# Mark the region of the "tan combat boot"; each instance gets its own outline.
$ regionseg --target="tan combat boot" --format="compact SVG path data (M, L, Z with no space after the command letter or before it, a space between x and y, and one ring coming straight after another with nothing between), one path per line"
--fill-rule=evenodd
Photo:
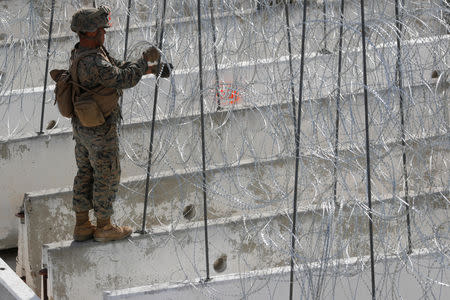
M73 239L76 241L80 242L85 241L92 238L94 234L96 228L89 220L88 210L84 212L76 212L76 224L74 230Z
M111 224L110 219L111 218L103 219L97 218L97 228L94 234L94 239L99 242L105 242L124 239L132 234L132 228L128 226L118 226Z

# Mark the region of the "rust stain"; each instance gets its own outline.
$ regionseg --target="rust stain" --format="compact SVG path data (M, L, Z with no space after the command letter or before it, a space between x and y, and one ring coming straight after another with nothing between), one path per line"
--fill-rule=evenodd
M19 145L18 150L22 155L24 152L28 152L31 150L25 145Z
M0 146L0 157L5 160L6 160L10 159L11 155L11 153L10 151L7 143L2 143Z

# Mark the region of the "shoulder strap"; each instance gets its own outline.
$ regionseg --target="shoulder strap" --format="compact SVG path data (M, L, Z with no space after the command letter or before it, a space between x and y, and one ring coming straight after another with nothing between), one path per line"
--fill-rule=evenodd
M75 93L79 95L80 93L80 88L95 94L94 92L80 85L78 78L77 69L80 59L88 55L99 52L98 51L98 49L90 49L92 50L87 50L80 53L75 54L75 57L72 62L70 68L70 73L73 80L71 81L75 86ZM72 101L74 100L72 96ZM76 94L72 95L75 96L75 95Z
M79 90L80 88L88 92L89 93L96 94L94 95L100 96L102 96L93 91L82 86L78 83L74 81L70 81L70 83L74 84Z
M109 53L104 46L101 46L100 48L105 56L106 56L107 60L113 65L114 65L113 61L114 61L111 57Z

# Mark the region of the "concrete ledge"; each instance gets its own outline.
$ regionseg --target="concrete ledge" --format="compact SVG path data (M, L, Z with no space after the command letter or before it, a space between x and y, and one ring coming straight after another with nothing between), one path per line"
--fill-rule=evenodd
M232 85L232 89L239 91L241 99L239 105L256 106L286 102L290 102L289 87L290 81L288 57L286 53L278 57L240 59L233 63L218 65L220 83ZM43 87L9 91L0 95L0 112L4 112L5 118L0 124L0 139L12 139L16 137L33 135L40 130L40 110L36 109L35 105L42 102ZM193 67L184 67L178 64L171 78L160 82L158 100L158 114L179 117L187 113L199 114L199 103L198 68L196 63ZM404 72L408 74L404 79L404 87L427 84L431 82L431 74L434 70L425 69L431 66L439 72L446 72L444 58L447 53L446 45L450 42L450 34L409 40L403 43L403 50L409 53ZM303 86L307 87L304 96L305 101L331 96L336 91L336 79L334 74L337 69L337 54L323 54L317 49L309 49ZM152 113L155 79L153 75L147 75L134 89L124 90L123 115L125 122L132 122L134 117L140 121L148 121ZM360 47L354 46L344 52L351 64L342 66L347 70L342 79L342 93L347 95L363 92L363 84L353 74L361 74L362 56ZM391 88L395 82L395 62L390 65L375 64L370 66L368 85L371 90L378 91ZM210 66L203 69L204 92L203 91L205 109L210 112L216 111L215 86L215 75L214 68ZM394 61L396 42L387 42L368 49L368 61ZM51 120L56 120L59 128L70 128L70 121L59 114L57 107L53 105L53 86L48 86L47 93L49 98L45 107L45 125ZM300 66L300 55L293 55L294 86L299 86L299 77L297 73ZM224 105L234 109L237 105ZM257 73L257 81L253 79ZM54 130L46 130L48 134Z
M41 300L17 275L1 258L0 260L0 300L23 300L25 299L30 300Z
M182 17L173 15L166 14L166 24L179 24L191 22L195 22L196 18L189 16ZM140 25L130 24L130 31L142 30L146 28L151 27L155 28L157 26L155 22L151 23L142 21ZM70 30L70 28L67 28L67 33L58 34L54 34L51 38L57 41L59 39L67 39L73 36L73 34ZM16 44L20 44L21 39L13 39L5 42L0 42L0 47L7 47ZM108 33L113 34L123 34L124 29L114 26L108 29ZM68 9L66 13L68 16L76 12L75 8L69 4L62 8ZM227 16L236 14L236 12L231 12L225 9L223 14L216 14L215 17ZM245 14L255 13L255 9L246 9L244 10L240 10L240 13ZM242 3L235 2L235 6L241 6L247 4L251 4L250 1L245 0L240 2ZM48 35L42 35L37 37L38 40L42 40L42 42L46 42L48 38ZM120 17L126 16L126 13L122 12L119 7L115 12L114 10L112 14L121 13ZM192 11L196 10L196 7L192 6L190 7L184 7ZM133 13L149 13L143 8L142 11L132 12ZM217 6L217 0L213 0L213 5ZM23 5L26 3L20 3L20 0L16 2ZM57 11L59 7L55 7L55 11ZM169 10L169 12L176 13ZM223 8L227 8L225 5Z
M219 62L224 60L238 61L243 57L272 57L276 55L287 55L287 47L283 6L260 11L245 10L249 5L229 1L229 3L216 6L216 32L218 49L217 53ZM197 44L192 42L196 37L196 24L195 11L190 2L175 2L168 11L168 19L171 12L178 14L177 10L190 13L193 17L171 20L166 23L165 47L174 65L191 67L198 65ZM321 4L308 6L308 36L315 37L306 39L306 48L318 52L326 46L332 51L336 49L339 23L339 6L337 1L327 1L327 19L328 23L326 36L323 31L321 1L313 1ZM422 0L417 3L406 3L404 9L407 13L403 14L404 38L446 33L445 28L440 22L442 9L439 5L427 6ZM367 37L371 43L377 43L392 39L394 35L394 5L375 5L373 1L366 1L366 19L370 25ZM7 53L0 56L7 57L11 74L16 74L14 89L26 85L36 85L43 82L43 60L29 61L29 72L17 72L16 66L26 55L20 46L20 40L13 45L0 46L0 51ZM144 12L145 16L152 15L151 23L142 22L142 26L135 26L134 20L147 21L148 17L141 19L142 13L132 10L131 28L129 32L130 50L135 41L154 41L156 33L153 20L158 20L159 10L154 6ZM68 53L76 40L75 34L58 34L54 33L50 68L62 68L68 60ZM354 46L358 44L360 39L358 6L350 2L346 7L345 16L344 45ZM295 54L300 52L300 5L290 5L292 47ZM206 6L203 20L204 40L204 65L212 65L211 21ZM124 29L114 26L108 33L106 42L109 49L117 49L115 54L118 58L123 56ZM124 6L123 11L117 10L113 12L113 18L121 20L114 24L125 24ZM36 47L45 47L47 36L35 39ZM54 26L69 31L65 17L59 17L64 22ZM272 46L266 47L253 47L257 44L267 44ZM34 78L34 83L26 83L25 78ZM65 16L71 13L70 9L60 12ZM17 57L15 61L9 57ZM262 32L270 34L263 36Z
M113 291L104 291L103 300L117 300L122 299L135 300L168 299L203 300L212 299L289 299L290 267L286 266L244 273L214 276L207 282L202 282L203 277L196 280L177 283L167 283ZM411 300L433 295L444 295L450 293L450 288L447 281L440 278L448 278L448 263L435 261L444 254L427 250L415 250L412 254L400 253L393 255L378 256L375 265L376 274L388 274L389 279L395 279L377 290L377 297L383 299L391 299L393 293L399 298ZM295 269L294 298L304 297L308 298L312 295L321 296L321 299L371 299L371 291L368 285L358 286L357 282L370 280L370 256L328 260L325 265L321 262L302 264ZM428 289L424 292L420 287L419 282L426 282ZM311 285L304 282L312 282L316 285ZM346 280L340 280L344 275Z
M271 211L284 211L291 207L293 188L294 160L291 156L279 159L255 161L249 160L230 165L214 167L207 170L208 219L212 219L225 217L246 215ZM23 263L30 286L37 291L40 279L38 273L41 268L41 245L49 243L72 239L72 234L74 218L72 210L72 191L70 187L64 189L46 190L27 194L24 199L25 215L25 227L20 238L19 251L25 254ZM150 193L146 223L148 227L160 226L174 226L203 219L202 179L200 169L169 172L152 177L150 181ZM411 147L407 153L407 163L415 166L409 175L409 190L418 193L449 180L444 167L449 158L444 145L437 146L446 136L442 136L408 143ZM321 152L302 156L301 179L299 184L301 192L300 201L302 207L310 205L322 205L333 199L333 168L332 153ZM391 180L401 182L402 166L397 164L394 169L390 168L389 161L401 161L401 147L399 143L392 143L372 149L376 154L372 159L374 165L372 190L375 198L381 199L393 196L401 191L392 186ZM340 150L340 165L338 169L338 201L344 203L352 203L365 200L364 170L355 171L359 160L364 160L364 153L359 153L356 148ZM140 176L123 181L119 189L118 198L114 204L115 210L115 220L120 224L130 225L136 229L141 227L145 189L145 177ZM431 171L434 175L433 181L426 184L422 180ZM362 176L355 182L354 176ZM433 148L433 155L428 151Z
M0 249L17 246L17 228L11 225L20 206L25 192L64 187L72 184L76 169L74 160L72 134L70 130L59 130L52 134L0 142L0 166L3 171L0 175L0 188L3 192L2 207L0 214ZM264 159L293 154L293 124L290 103L281 103L239 108L231 111L213 112L206 114L207 165L230 164L247 159ZM198 113L190 116L160 119L156 124L152 170L152 174L163 172L167 170L178 170L195 168L201 165L200 136L200 125ZM433 85L411 87L407 120L408 138L418 139L447 131L444 124L448 124L448 104L444 100L445 94L430 95ZM311 99L304 107L302 126L302 140L305 145L311 144L318 148L333 149L331 141L334 137L334 124L335 104L327 98ZM122 155L122 174L124 178L145 173L147 160L150 131L150 121L138 124L131 124L123 126L121 139ZM357 94L342 101L342 115L340 133L340 141L342 145L359 145L363 148L363 94ZM371 110L380 114L387 114L383 120L374 120L371 129L371 136L376 144L391 139L397 140L400 136L400 118L396 105L384 107L385 103L377 102L378 97L393 99L392 91L380 91L368 100L374 105ZM428 94L434 98L433 102L428 101ZM43 174L51 175L51 179ZM425 107L427 113L422 112ZM420 123L413 122L420 119Z
M175 227L161 228L154 228L150 235L134 235L127 240L103 244L94 242L77 243L69 241L43 245L43 264L48 270L48 284L49 296L58 299L98 299L103 291L167 282L176 282L186 280L194 280L205 274L204 239L203 221L189 224L180 224ZM289 211L277 214L267 213L245 217L235 217L212 220L208 222L210 268L213 275L222 271L223 274L240 273L286 265L289 261L289 252L291 225ZM338 259L348 257L358 257L368 254L369 249L368 242L367 212L362 205L354 204L337 208L332 206L327 208L303 208L298 214L299 225L297 231L296 259L302 263L322 260L324 256ZM418 195L412 199L413 206L412 237L413 244L420 243L421 247L432 249L436 246L432 237L436 234L445 234L448 217L448 190L430 194ZM384 212L379 216L390 215L389 219L378 217L378 213L374 214L374 240L376 253L384 253L390 249L406 249L406 229L404 209L398 209L401 202L397 197L374 202L373 207L374 212ZM222 270L214 270L213 263L225 255L226 264ZM325 237L329 239L327 243L330 247L324 247ZM324 233L329 227L329 235Z
M234 106L223 112L213 112L214 78L212 70L205 70L205 85L210 93L205 94L207 104L207 150L208 164L218 164L230 158L235 161L252 157L264 158L291 154L293 147L293 122L290 114L292 110L288 93L289 82L287 56L281 58L242 62L235 65L222 66L221 75L224 82L230 82L243 89L245 100L241 106ZM0 190L4 191L0 213L0 250L17 246L17 229L13 218L20 206L25 192L62 187L72 185L75 168L71 131L63 128L57 128L41 136L27 134L23 137L0 142ZM201 165L199 135L197 82L190 77L195 70L185 70L183 74L175 75L173 82L163 79L159 101L161 109L176 98L179 107L159 117L156 130L155 152L152 170L156 172L171 169L178 169ZM329 141L333 134L335 106L333 98L329 97L334 91L336 82L330 71L337 60L335 55L327 55L311 52L307 63L321 67L304 78L308 91L318 91L305 96L302 137L308 143L313 143L318 147L331 147ZM448 131L448 83L445 75L439 83L428 81L423 69L414 68L409 70L405 85L411 84L411 92L405 100L409 111L406 127L411 136L423 137ZM123 177L144 174L149 142L149 122L146 116L151 116L146 99L152 99L154 79L148 77L141 85L126 93L125 97L138 97L141 105L138 110L131 101L125 101L124 113L128 122L134 122L133 114L137 114L144 123L127 125L122 132L123 154L131 159L122 159ZM382 117L373 119L371 131L374 139L381 140L386 139L386 132L399 137L398 95L391 87L395 72L376 65L368 79L374 81L376 91L370 94L371 112ZM357 141L362 144L363 130L363 111L361 94L350 94L362 92L362 84L343 85L343 93L348 92L342 104L341 143ZM417 39L405 42L405 47L414 52L417 65L432 65L435 56L429 54L429 47L439 46L443 55L450 39L450 35ZM7 108L9 116L15 121L22 118L14 115L12 105L29 109L29 104L40 100L42 91L37 90L22 94L9 93L2 96L0 109ZM374 59L392 48L393 44L383 44L374 48L370 55ZM56 108L50 102L46 117L55 119L59 118ZM275 74L280 74L279 86L263 84ZM258 82L249 82L244 79L255 72L261 75ZM358 49L350 49L347 55L359 57ZM352 66L356 75L359 71L357 60ZM298 55L294 60L294 68L299 67ZM51 180L41 174L52 174ZM416 89L415 83L425 84ZM293 85L298 86L297 75ZM38 121L34 119L34 130Z
M231 165L212 167L206 171L207 181L208 219L256 214L271 211L285 211L290 208L293 195L294 157L255 161L250 159ZM25 215L25 228L20 237L19 252L24 254L25 260L21 265L25 266L29 285L38 292L40 279L38 273L41 268L41 245L49 243L72 239L72 234L74 218L72 210L72 188L46 190L27 194L24 199ZM151 194L149 198L148 211L146 223L148 227L161 226L173 226L203 220L202 176L200 169L180 170L152 176L150 183ZM420 193L448 181L449 175L444 166L450 159L445 145L439 145L447 136L441 136L424 140L408 141L407 164L413 166L409 176L409 188L412 192ZM303 208L309 205L324 205L333 199L333 168L332 153L302 154L301 178L299 184L301 192L299 200ZM391 180L401 182L402 170L399 163L393 169L389 161L401 161L401 146L398 142L373 148L372 162L374 166L372 191L376 200L391 197L401 192L402 188L392 185ZM360 161L364 159L364 154L354 147L340 150L340 165L338 169L338 202L345 203L365 202L364 170L355 171ZM119 189L118 198L114 205L116 223L129 225L137 229L141 227L145 189L145 177L138 176L123 181ZM423 179L430 172L434 174L430 182L424 184ZM354 176L361 176L356 182ZM191 206L192 212L187 214Z
M236 1L234 0L232 4L223 0L213 4L217 8L217 4L219 4L220 11L216 11L215 18L217 19L230 16L238 16L243 17L250 14L261 13L256 9L256 0L250 0ZM195 14L196 6L186 1L183 8L174 6L174 11L170 11L166 16L167 17L166 24L172 25L175 24L192 23L197 21L196 17L190 16L188 13ZM155 23L146 22L141 20L139 24L134 24L133 19L130 27L130 31L142 30L149 27L156 27ZM374 10L373 18L379 14L383 13L393 17L393 7L388 7L389 11L377 11L378 7L373 6L373 1L365 1L367 6ZM322 9L323 4L323 0L310 0L308 7L314 11ZM339 8L339 0L327 0L327 9L336 10ZM14 39L0 42L0 47L6 47L21 42L21 39ZM423 4L424 0L417 3L405 3L405 10L412 9ZM54 40L70 38L71 34L64 33L53 35ZM121 33L125 29L113 27L108 30L108 33ZM276 11L283 6L279 5L267 5L265 9ZM36 38L46 43L48 37L47 35L41 35ZM294 0L291 8L298 9L298 0ZM66 13L68 15L75 12L74 8L70 6ZM119 9L113 13L122 13L119 18L123 18L127 15ZM142 9L131 13L148 13L149 10ZM203 16L203 20L210 20L209 14ZM445 9L443 6L440 10L437 6L434 10L438 12ZM180 16L179 10L184 9L184 16ZM373 17L368 10L368 18ZM426 12L422 15L425 15L431 12ZM21 5L20 1L16 2ZM357 18L357 15L352 18ZM178 15L174 14L178 12Z

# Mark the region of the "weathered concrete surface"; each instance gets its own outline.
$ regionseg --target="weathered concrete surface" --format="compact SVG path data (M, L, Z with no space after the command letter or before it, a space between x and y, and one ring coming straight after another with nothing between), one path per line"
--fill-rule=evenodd
M30 300L38 300L40 299L17 275L8 265L7 263L0 259L0 300L21 300L25 299Z
M199 279L187 282L168 283L125 289L117 291L106 291L103 295L103 300L116 300L123 299L134 300L167 299L173 300L177 299L192 300L227 299L288 299L290 286L290 266L253 271L245 273L213 276L206 284ZM384 274L383 280L387 280L387 285L381 282L380 277L376 277L377 289L376 295L377 299L390 299L395 298L412 300L416 299L431 298L435 295L443 296L450 293L448 263L436 261L436 257L443 254L438 252L434 253L427 250L415 250L412 254L398 253L394 255L377 256L375 271L377 275ZM312 299L319 296L323 299L370 299L372 295L370 285L361 285L360 282L370 282L370 256L362 257L330 260L325 266L321 262L302 264L294 270L294 286L293 299ZM419 282L426 285L427 289L423 290ZM324 266L327 272L321 273ZM305 283L312 281L313 285ZM320 286L319 280L323 280Z
M271 211L284 211L292 206L295 160L291 157L272 160L260 161L242 161L238 164L208 170L206 174L208 187L208 218L212 219L231 216L246 215ZM19 245L19 249L28 256L23 263L29 285L38 293L40 280L38 272L41 268L41 248L43 244L72 239L71 234L73 229L72 194L71 188L55 190L48 190L26 194L24 199L25 213L25 229L20 239L27 242ZM148 213L146 222L149 227L164 225L171 226L203 219L202 176L199 169L188 172L168 173L151 178L150 185L151 190ZM448 136L440 136L432 139L411 142L407 154L407 164L413 166L409 174L409 187L411 191L420 192L449 182L449 175L445 166L450 160L450 154L444 144L440 145ZM301 160L300 199L302 206L327 204L333 197L333 167L332 154L323 152L308 155L304 153ZM401 161L401 147L399 142L373 148L372 190L375 198L381 199L401 193L403 187L391 183L402 181L402 165L397 163L392 169L391 161ZM337 196L338 202L349 203L365 200L365 192L364 169L357 170L358 165L364 161L365 155L353 149L341 149ZM118 198L115 204L115 218L119 224L126 224L138 229L142 223L142 218L145 188L145 177L137 177L123 182L119 189ZM193 207L194 215L184 216L184 212L189 206ZM429 178L429 182L424 182L423 178Z
M28 242L26 238L26 232L25 217L18 222L18 248L16 260L16 266L15 270L16 274L20 277L26 277L26 272L25 268L26 268L25 262L29 262L28 247Z
M226 95L231 91L239 91L240 99L237 105L230 105L227 96L223 95L222 103L225 107L254 106L291 102L289 64L288 55L256 60L242 58L234 64L229 62L219 65L219 77ZM12 139L16 137L33 135L40 130L41 109L35 103L41 103L43 87L8 91L0 94L0 115L5 116L0 122L0 139ZM198 67L185 67L175 64L174 77L161 80L158 98L158 114L165 117L185 116L187 114L199 114L199 94ZM445 57L448 53L449 35L419 39L415 39L403 42L403 48L408 57L404 67L405 76L404 87L432 83L431 74L433 70L446 71ZM337 54L326 55L310 50L305 61L304 88L303 100L317 99L334 96L336 89ZM368 57L370 72L368 78L368 84L372 93L393 87L395 82L395 63L396 55L393 49L396 43L384 43L368 49ZM154 75L147 75L136 87L125 92L124 97L123 115L125 123L150 121L152 114L155 80ZM362 93L363 88L361 77L362 54L360 48L350 48L345 53L343 67L346 71L342 76L342 94ZM215 73L213 67L205 67L203 75L204 101L207 111L215 111L217 101L215 97ZM55 120L58 128L70 127L70 121L60 115L54 103L53 84L47 88L47 101L45 107L44 129L51 120ZM295 71L293 85L297 88L299 84L298 71L300 67L300 56L294 54L292 64ZM392 89L390 98L384 99L389 106L393 101L392 97L399 98ZM55 130L44 130L51 134ZM377 61L382 61L386 64L378 64ZM447 75L442 81L447 82Z
M2 23L0 39L0 45L20 41L19 39L31 36L44 40L48 39L47 29L50 24L40 24L40 26L29 26L28 22L41 22L49 20L51 12L51 0L44 0L35 3L24 0L2 0L2 9L6 9L5 18L5 22ZM74 14L79 7L92 7L93 3L91 0L77 0L75 1L66 1L56 2L54 8L53 37L55 39L74 35L70 28L70 16ZM136 1L133 5L131 11L132 17L130 21L130 29L135 31L147 27L155 27L155 21L151 22L157 13L157 3L145 3L145 1ZM183 19L188 19L193 16L196 11L196 4L191 1L170 1L166 13L166 20L168 23L173 22L179 22ZM126 10L127 3L118 3L112 2L107 4L112 11L114 22L114 26L107 31L110 32L122 32L125 30L120 25L125 25L127 15ZM228 13L234 9L248 9L255 6L255 2L244 0L232 0L233 5L229 5L228 0L213 0L212 3L222 11ZM27 22L8 22L11 18L22 19ZM27 13L33 15L27 18ZM222 5L225 1L228 5ZM6 35L7 31L11 35Z
M49 272L48 287L50 299L98 299L103 291L127 288L134 286L150 285L163 282L175 282L199 278L205 275L204 233L203 222L195 223L164 228L155 228L150 235L133 235L129 239L105 244L93 242L78 243L69 241L43 245L43 263ZM226 274L237 273L243 274L250 271L283 266L289 263L290 251L291 215L286 213L254 215L249 217L232 217L208 221L209 259L211 274L216 274L213 264L218 258L226 256L226 266L222 272ZM298 220L296 248L296 263L318 262L325 257L335 259L350 257L360 257L369 254L367 210L361 205L346 205L339 208L332 206L325 208L302 208L298 214ZM413 198L414 205L412 219L412 241L414 246L435 249L435 242L432 237L436 234L446 234L448 222L448 191L424 194ZM404 209L399 209L399 202L397 198L392 198L373 202L374 212L383 212L382 216L388 215L392 218L383 218L374 213L374 253L388 253L393 250L402 251L406 249L406 229Z
M286 56L288 49L285 26L284 6L280 5L274 8L256 11L254 1L236 1L215 1L215 21L217 44L217 58L219 63ZM20 34L14 34L15 40L8 36L8 42L0 44L0 64L5 65L4 69L6 82L14 80L8 88L18 89L41 86L44 80L47 37L44 26L37 28L19 23L21 27ZM196 1L169 1L166 17L164 49L168 49L166 54L176 67L190 68L198 66L198 56L196 8ZM327 48L331 51L336 51L339 26L339 1L327 1L327 33L323 31L323 14L321 5L322 1L309 1L308 11L306 48L312 52ZM442 7L437 3L430 4L425 1L406 2L403 9L407 12L402 17L405 39L441 34L446 34L445 27L439 22L442 17ZM75 34L69 30L69 17L74 11L73 2L56 3L55 23L51 47L50 68L66 68L69 52L77 40ZM155 23L161 14L161 6L156 3L136 4L131 11L131 27L129 31L129 55L136 56L141 52L133 53L133 45L138 41L155 41L157 32ZM366 19L368 24L367 39L373 44L384 43L394 37L394 5L390 3L383 5L376 1L366 1ZM106 45L118 59L123 57L125 36L123 27L126 23L125 4L113 6L112 16L115 24L107 33ZM345 16L344 45L350 47L359 46L360 40L359 12L360 8L356 2L351 2L346 5ZM212 28L209 8L205 7L202 20L204 65L213 65L213 55ZM290 8L291 38L292 50L294 54L300 53L301 31L301 6L293 4ZM47 9L29 6L30 14L39 16L36 24L50 19L48 3ZM23 35L30 28L44 31ZM30 59L30 52L41 59ZM21 39L33 41L25 44ZM89 6L93 3L84 3ZM116 25L121 24L122 28Z
M17 243L17 230L14 225L13 216L22 202L23 192L67 186L71 184L73 175L69 171L62 175L48 166L48 160L63 170L74 170L73 149L69 131L60 128L69 126L68 120L63 120L58 114L52 100L47 101L45 125L51 120L58 120L59 128L48 131L46 135L36 137L29 133L38 131L40 121L38 116L40 111L35 105L41 101L42 87L32 90L15 90L2 92L0 98L0 114L6 117L0 123L0 136L25 135L22 137L33 137L28 141L13 139L7 142L0 142L0 167L4 170L0 176L0 190L4 191L1 201L3 206L0 212L0 249L15 247ZM268 51L270 59L256 62L254 52L231 61L220 61L220 80L226 84L233 84L232 88L241 91L242 105L249 107L286 101L290 101L289 92L289 76L286 52L276 53ZM197 65L175 64L177 70L171 81L163 80L160 88L159 107L164 115L173 117L189 113L198 114L198 80ZM405 41L403 49L409 54L405 58L405 86L425 83L431 75L431 67L444 70L450 35ZM335 76L337 60L336 54L330 55L319 54L320 46L309 46L306 60L305 83L305 99L320 99L335 90L336 80ZM395 44L384 43L391 39L382 39L383 43L375 43L377 47L368 49L368 59L371 72L368 79L370 84L379 89L392 86L395 78ZM149 77L138 87L126 93L124 112L126 122L137 121L149 121L152 105L145 99L153 99L154 78ZM342 79L344 93L361 92L361 67L361 52L357 49L350 49L345 52L344 67L347 71ZM137 152L127 151L136 161L130 165L131 170L136 170L135 164L143 166L146 161L145 154L149 145L141 142L148 133L136 132L139 137L137 142L128 134L123 134L125 147L132 147ZM211 68L206 68L204 76L205 89L210 92L205 94L206 107L211 111L214 107L214 73ZM266 26L273 25L266 18L282 18L282 10L269 12L259 13L254 16ZM432 91L433 102L425 96L425 101L430 104L428 111L448 113L448 107L432 107L440 96ZM197 151L195 147L186 147L186 141L176 142L178 150L189 150ZM174 21L171 26L178 31L191 21L187 20L180 22ZM238 20L238 13L224 17L223 25ZM282 46L286 44L278 34L284 35L282 29L272 37ZM143 169L129 173L125 161L124 176L143 174ZM289 131L291 124L283 120L277 127L276 133L284 127ZM388 102L387 107L380 110L395 111L394 101ZM431 122L425 125L441 130L444 125ZM163 135L167 145L172 145L174 135L169 136ZM298 71L299 63L298 56L294 55L293 68ZM167 54L169 60L182 57L175 52ZM48 182L42 174L53 174L52 182ZM70 45L67 37L61 37L59 43ZM31 65L30 69L39 71L40 76L44 75L42 69ZM65 52L69 50L55 44L54 48ZM298 86L297 72L294 77L294 87ZM316 115L312 115L312 121L323 110L315 110ZM162 149L156 160L164 155L166 149ZM255 43L259 40L243 39L247 42ZM20 52L20 49L8 48L8 51ZM391 7L389 11L382 12L392 16ZM330 44L336 34L330 34ZM349 29L349 37L356 33ZM394 99L394 94L390 94L387 99ZM448 88L444 77L445 93ZM348 21L356 17L349 14ZM180 39L195 46L196 43ZM134 97L139 101L126 101ZM274 22L281 27L284 22ZM293 22L299 17L294 13ZM227 51L227 57L235 51ZM279 140L272 144L277 148ZM318 18L320 9L315 9ZM385 64L374 64L381 60ZM326 108L332 114L332 107ZM400 128L397 123L393 130ZM134 32L142 32L140 27ZM332 128L329 124L322 128ZM247 49L260 49L252 46ZM212 45L205 38L205 43ZM23 166L28 166L25 173ZM418 30L419 36L424 32ZM53 95L49 89L48 96ZM121 35L119 31L113 34Z
M0 143L0 166L2 170L0 177L0 188L3 192L2 205L0 212L0 249L17 246L17 229L14 215L20 208L24 192L64 187L72 184L76 169L74 160L72 134L67 130L55 129L53 133L29 138L12 140ZM207 165L228 165L247 159L267 159L294 154L293 141L293 124L290 104L272 104L274 105L243 107L220 112L213 112L206 114L206 135ZM156 123L152 174L176 170L190 170L201 165L200 123L198 113L181 118L162 118ZM448 114L450 102L447 97L448 87L432 85L411 88L409 96L405 101L408 105L406 122L407 138L416 139L448 132ZM312 100L307 100L303 106L302 129L302 140L305 145L311 144L323 148L325 152L334 150L334 142L335 104L328 98L319 98ZM124 178L145 173L147 160L150 131L150 121L139 124L130 124L123 127L121 134L122 158L122 173ZM397 98L389 91L379 91L376 96L370 96L371 110L376 117L371 123L371 136L375 144L398 140L400 136L400 119L398 107L395 103L385 104L388 99L394 102ZM341 104L340 143L346 146L364 146L363 113L363 94L343 98ZM387 100L378 101L380 97Z

